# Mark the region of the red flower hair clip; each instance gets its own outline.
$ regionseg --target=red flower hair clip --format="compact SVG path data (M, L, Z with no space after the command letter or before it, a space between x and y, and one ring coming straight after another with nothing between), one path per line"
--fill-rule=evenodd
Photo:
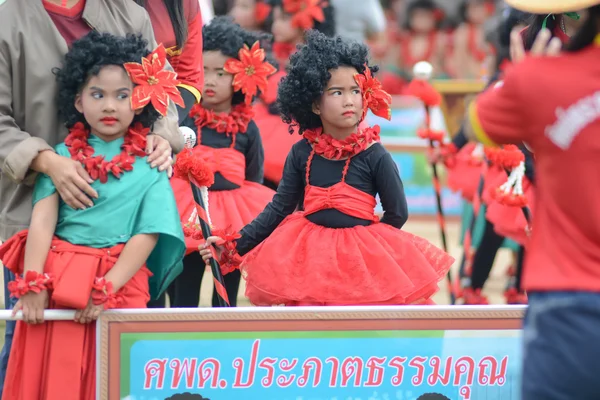
M360 88L363 96L363 112L361 120L365 118L368 109L370 109L374 114L391 121L391 104L392 98L390 94L383 90L381 82L372 76L370 68L365 64L365 71L362 73L354 75L355 80Z
M176 104L182 107L186 106L177 87L179 83L176 78L178 74L164 69L167 59L166 51L162 43L150 54L142 59L142 64L131 62L125 63L124 67L135 86L131 99L132 110L138 110L151 103L154 107L161 115L166 116L169 102L169 98Z
M264 1L262 0L257 0L256 4L255 5L255 18L258 23L261 24L266 20L269 15L271 11L272 7Z
M292 15L291 23L293 27L299 28L303 30L309 30L313 28L315 21L320 22L324 22L325 20L323 9L328 6L328 2L323 0L283 0L283 8L285 12Z
M239 52L239 59L231 58L225 63L224 68L225 71L234 75L233 83L233 87L235 91L241 90L245 95L245 101L248 105L252 103L252 99L258 92L258 90L265 92L267 88L267 77L277 72L276 68L265 60L266 54L264 49L260 48L259 42L257 40L250 49L246 44Z

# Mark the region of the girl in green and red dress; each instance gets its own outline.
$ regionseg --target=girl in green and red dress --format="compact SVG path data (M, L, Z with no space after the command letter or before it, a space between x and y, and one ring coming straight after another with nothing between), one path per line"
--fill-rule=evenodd
M166 63L166 50L161 46L148 56L147 41L133 35L122 38L93 31L72 45L62 68L57 71L59 111L70 132L63 143L56 146L56 153L80 162L93 180L91 184L99 196L92 207L73 209L61 200L49 176L40 173L35 184L33 213L29 230L19 233L0 246L0 261L18 276L9 286L10 294L19 299L13 312L22 311L23 321L18 321L10 356L3 398L26 400L88 400L96 397L95 321L102 310L118 308L144 308L151 297L156 298L178 274L185 247L176 205L167 174L152 168L146 157L146 137L155 121L167 112L169 98L182 105L174 72L162 70ZM75 321L44 321L44 309L76 309Z

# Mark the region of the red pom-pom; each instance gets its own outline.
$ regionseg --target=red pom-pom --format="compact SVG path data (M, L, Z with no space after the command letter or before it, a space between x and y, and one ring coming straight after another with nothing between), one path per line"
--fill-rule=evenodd
M199 157L196 157L191 149L187 149L178 154L174 168L174 176L187 180L192 180L197 186L202 187L202 186L209 187L213 185L214 181L214 174L209 165L204 160Z
M525 158L523 153L517 146L513 145L504 145L503 148L498 151L498 156L495 164L505 169L510 170L517 167L521 162L524 162Z
M528 202L526 196L522 195L517 195L513 193L508 193L503 190L499 188L495 188L490 190L490 194L492 198L500 204L507 206L513 207L517 207L521 208L527 206Z
M425 81L416 79L413 79L409 84L406 90L405 94L419 98L426 106L431 107L440 105L442 101L442 96L432 85Z

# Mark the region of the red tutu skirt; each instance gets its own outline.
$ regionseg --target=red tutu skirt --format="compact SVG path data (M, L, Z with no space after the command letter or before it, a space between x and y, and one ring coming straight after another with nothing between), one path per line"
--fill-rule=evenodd
M226 229L230 228L237 232L249 223L253 221L264 209L273 198L275 191L255 182L244 181L244 185L237 189L222 191L209 191L209 211L212 224L215 228L222 229Z
M243 185L238 189L223 191L209 191L209 201L208 207L213 227L217 229L225 229L230 228L237 231L253 220L266 206L272 199L275 191L255 182L245 181ZM177 201L177 205L181 221L183 225L187 224L196 206L189 183L181 179L171 178L171 184ZM185 238L187 254L197 251L199 246L203 244L203 239L194 239L189 236Z
M502 236L513 240L521 245L526 245L529 240L529 227L523 211L520 207L508 206L501 204L496 201L491 201L488 206L486 213L486 219L494 225L495 232ZM528 206L531 216L533 216L534 192L534 188L526 178L523 185L524 187L524 193L528 200Z
M269 237L246 256L241 268L247 282L246 295L253 304L258 306L310 304L341 305L371 305L376 304L399 305L429 303L429 299L438 289L438 283L446 274L454 261L452 257L424 239L382 223L339 229L329 228L314 224L304 217L303 212L296 212L286 218Z
M466 201L471 202L476 194L479 187L483 165L483 161L475 159L472 155L476 145L471 142L465 146L456 154L455 161L455 165L448 169L447 176L447 184L450 189L455 192L459 192Z

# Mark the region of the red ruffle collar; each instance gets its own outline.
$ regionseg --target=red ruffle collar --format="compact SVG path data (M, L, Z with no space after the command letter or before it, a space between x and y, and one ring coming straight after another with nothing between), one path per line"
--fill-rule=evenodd
M315 153L329 159L338 160L352 157L364 150L372 143L380 141L380 126L374 126L359 131L342 140L338 140L327 134L323 133L322 128L304 131L303 136L312 146Z
M201 104L197 104L193 106L190 112L190 116L194 119L195 124L199 131L202 127L207 127L215 130L219 133L223 133L228 136L240 133L246 133L248 126L254 115L254 111L252 107L244 103L232 107L231 113L215 113L214 111L203 108Z
M95 151L93 147L88 144L89 130L85 127L83 123L76 123L70 130L68 135L65 140L65 144L73 160L80 162L93 180L99 179L101 183L107 183L109 173L119 179L124 172L133 171L133 165L135 161L135 157L146 157L146 142L150 129L144 127L140 122L130 127L124 138L124 141L121 147L122 151L109 161L106 161L104 156L94 156Z

